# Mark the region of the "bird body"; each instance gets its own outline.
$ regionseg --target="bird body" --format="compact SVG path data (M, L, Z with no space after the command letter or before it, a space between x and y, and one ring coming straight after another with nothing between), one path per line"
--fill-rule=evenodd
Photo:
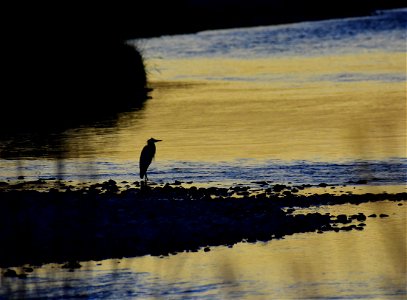
M153 138L151 138L147 141L147 145L145 145L141 152L139 163L140 173L140 177L141 179L145 178L146 181L148 179L147 174L147 170L152 161L154 157L156 152L156 148L155 143L161 141Z

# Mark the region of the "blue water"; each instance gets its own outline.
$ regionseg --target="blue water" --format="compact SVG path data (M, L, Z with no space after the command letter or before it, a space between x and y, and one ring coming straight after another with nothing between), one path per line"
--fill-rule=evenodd
M372 16L330 20L315 22L304 22L285 25L205 31L199 33L138 40L134 42L143 50L143 54L148 58L172 58L195 57L232 57L244 59L275 56L311 56L354 53L356 51L365 52L380 51L405 52L406 48L407 28L407 9L378 11Z
M206 31L200 33L136 40L129 43L136 43L142 50L147 62L152 58L163 59L201 57L211 58L224 57L244 59L281 56L287 57L320 56L338 54L344 55L349 54L383 51L395 53L405 53L407 36L407 8L398 10L380 11L372 16L301 23L273 26ZM331 184L340 184L365 180L374 185L406 184L407 159L395 157L377 161L365 160L332 161L326 162L302 161L260 160L240 158L226 162L162 161L158 159L150 166L149 175L153 181L160 183L179 181L223 185L238 183L248 184L263 180L275 183L314 184L324 183ZM18 159L0 159L0 181L14 180L23 175L26 181L41 178L60 178L65 180L96 181L111 179L132 182L138 179L138 159L131 161L88 159L78 159L76 156L93 150L83 146L65 154L66 160L56 160L51 157L22 157ZM303 80L319 82L323 81L354 82L376 81L381 82L402 82L406 80L406 73L369 73L345 72L340 73L317 75L312 74L306 78L293 77L289 74L264 74L260 76L244 77L239 74L232 78L223 78L224 80L261 81L276 81ZM99 140L104 140L106 135L115 144L114 133L117 128L103 128L94 131L101 136ZM150 120L144 120L143 110L138 114L128 114L136 119L131 121L135 123L141 120L148 126ZM61 133L61 141L72 139L67 133ZM0 157L2 147L11 141L5 141L0 147ZM214 74L211 78L206 79L220 80ZM133 130L144 130L141 125ZM86 135L78 141L87 140ZM36 144L27 144L35 149ZM10 152L20 152L17 148ZM20 145L18 140L15 145Z
M387 212L390 218L368 218L365 232L332 233L328 242L325 235L297 235L263 245L244 245L237 249L225 249L224 254L204 265L200 265L200 257L193 253L174 263L178 255L164 259L156 258L150 266L143 269L143 258L134 260L133 269L111 265L110 270L94 268L90 271L81 269L74 272L58 269L49 270L44 274L34 272L25 280L0 277L0 300L11 295L16 299L34 297L53 299L81 298L92 299L186 299L265 298L281 299L289 293L292 299L309 295L326 299L348 298L401 299L407 293L400 277L406 274L394 272L401 263L394 257L403 246L403 235L394 233L405 228L403 207L391 202L362 209L363 205L353 208L353 213L378 214ZM406 53L407 9L378 12L374 16L263 27L208 31L195 34L139 40L135 42L143 49L146 58L163 59L201 57L232 57L242 59L269 57L341 55L381 51ZM242 184L257 187L264 181L271 184L316 185L323 183L333 185L352 184L362 180L371 185L405 185L407 181L407 157L396 157L379 160L364 160L352 159L336 161L282 160L262 160L239 158L229 161L208 162L198 161L164 161L158 158L149 169L150 180L161 184L179 181L200 185L223 186ZM139 179L137 157L133 160L82 158L73 151L60 161L46 155L39 157L23 156L19 159L0 159L0 181L18 181L19 176L24 176L24 180L59 178L72 181L99 182L110 179L131 183ZM304 79L310 81L359 82L372 81L393 83L406 81L406 73L366 73L345 72L338 74L313 75ZM238 76L224 79L230 81L305 80L288 74L271 78L269 74L257 78ZM160 269L177 266L173 273L178 274L182 267L188 269L192 277L168 279L161 275ZM233 281L224 281L219 268L228 258L236 276ZM95 130L104 141L105 134L114 142L115 128L107 128L105 132ZM238 253L240 266L233 260L232 253ZM333 261L340 262L341 271L332 267ZM391 211L381 210L383 205L393 206ZM378 263L387 266L371 272ZM263 258L254 264L253 255ZM248 274L245 270L254 270L257 275ZM248 265L247 269L239 269L243 263ZM221 251L215 248L208 255ZM143 120L142 110L137 121ZM83 146L84 153L90 150ZM222 79L213 75L211 79Z
M65 279L62 283L59 277L54 278L50 278L46 276L30 277L24 281L24 290L17 290L13 295L13 299L29 299L33 298L48 299L158 299L183 299L187 295L189 299L213 299L217 291L226 288L232 290L229 294L233 294L233 289L239 288L240 282L207 282L197 283L191 286L190 282L185 281L170 283L162 281L148 273L140 272L135 272L131 270L120 268L120 265L116 267L112 266L112 271L102 271L95 270L81 271L80 276L55 269L55 273ZM234 292L244 297L244 292ZM0 290L0 300L2 294Z
M243 184L254 187L258 181L266 181L271 184L307 184L316 185L323 183L334 185L351 184L361 180L366 181L370 185L402 185L407 183L407 159L394 159L381 161L316 162L308 161L294 161L290 162L274 160L261 161L253 159L246 159L224 162L182 162L178 161L162 162L154 161L149 170L149 178L154 182L162 184L171 183L177 180L186 183L207 184L228 187L235 184ZM66 180L95 182L112 179L118 182L125 181L131 183L140 179L138 172L138 161L129 161L120 163L114 162L66 160L62 167L53 161L47 160L40 164L36 161L28 160L20 160L17 165L15 161L5 161L0 168L0 181L15 181L20 176L24 176L24 180L29 180L57 178Z

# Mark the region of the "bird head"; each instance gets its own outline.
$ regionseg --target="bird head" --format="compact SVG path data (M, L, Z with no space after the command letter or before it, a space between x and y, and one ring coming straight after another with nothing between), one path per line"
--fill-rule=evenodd
M154 144L154 143L162 141L162 140L151 138L146 142L149 144Z

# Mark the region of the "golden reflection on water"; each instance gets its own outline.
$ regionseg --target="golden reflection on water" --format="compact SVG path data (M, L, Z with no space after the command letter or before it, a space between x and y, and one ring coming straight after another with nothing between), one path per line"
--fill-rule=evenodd
M118 124L118 130L111 134L88 129L68 134L72 148L81 147L81 139L86 139L89 151L77 151L82 156L95 156L113 159L135 159L148 138L153 137L165 140L158 147L157 155L160 160L231 160L236 158L333 160L350 159L378 159L406 156L406 91L405 82L399 81L372 79L376 74L405 74L405 55L401 53L381 53L313 57L233 59L197 58L166 60L152 59L147 62L150 69L150 84L154 89L143 110L123 115Z
M353 215L361 212L366 216L377 214L375 218L369 217L362 223L366 224L364 231L309 233L301 233L264 243L239 243L230 248L224 246L214 247L208 252L201 250L197 252L181 253L161 258L149 256L98 261L81 262L82 267L72 272L54 264L45 265L34 270L27 280L4 279L0 278L0 283L16 293L39 293L38 297L52 290L56 292L66 287L66 295L81 295L79 291L88 297L94 294L121 295L126 299L159 299L163 298L180 299L208 296L212 299L230 299L236 297L240 299L330 299L334 298L347 299L367 298L372 299L405 299L406 293L407 256L406 239L407 206L405 202L380 201L364 203L357 205L329 205L297 210L296 214L312 212ZM388 214L386 218L379 217L380 214Z
M184 282L192 290L200 285L236 282L233 286L218 286L217 297L224 296L229 292L248 292L250 296L244 299L305 299L318 297L327 298L335 297L356 298L366 295L389 299L402 299L404 294L396 294L405 290L406 260L406 205L399 206L396 202L385 202L365 203L357 206L353 205L328 206L308 209L307 211L329 212L334 215L343 214L356 214L362 211L365 215L386 213L391 217L385 218L369 218L365 221L367 225L364 231L339 232L341 233L330 232L322 234L310 233L288 236L281 240L273 240L268 243L247 244L243 243L236 245L231 249L224 247L215 247L209 252L183 253L165 258L145 257L122 260L120 268L130 269L134 272L148 272L157 280L170 286L176 283ZM107 268L111 267L107 261L102 264Z

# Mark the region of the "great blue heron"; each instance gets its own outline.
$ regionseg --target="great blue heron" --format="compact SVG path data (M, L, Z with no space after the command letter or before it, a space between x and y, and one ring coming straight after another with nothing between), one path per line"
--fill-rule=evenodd
M156 148L155 144L156 142L160 142L161 140L150 138L147 142L147 143L142 150L140 157L139 163L140 173L140 177L142 180L145 176L145 180L148 180L147 174L147 170L152 161L154 157L156 152Z

